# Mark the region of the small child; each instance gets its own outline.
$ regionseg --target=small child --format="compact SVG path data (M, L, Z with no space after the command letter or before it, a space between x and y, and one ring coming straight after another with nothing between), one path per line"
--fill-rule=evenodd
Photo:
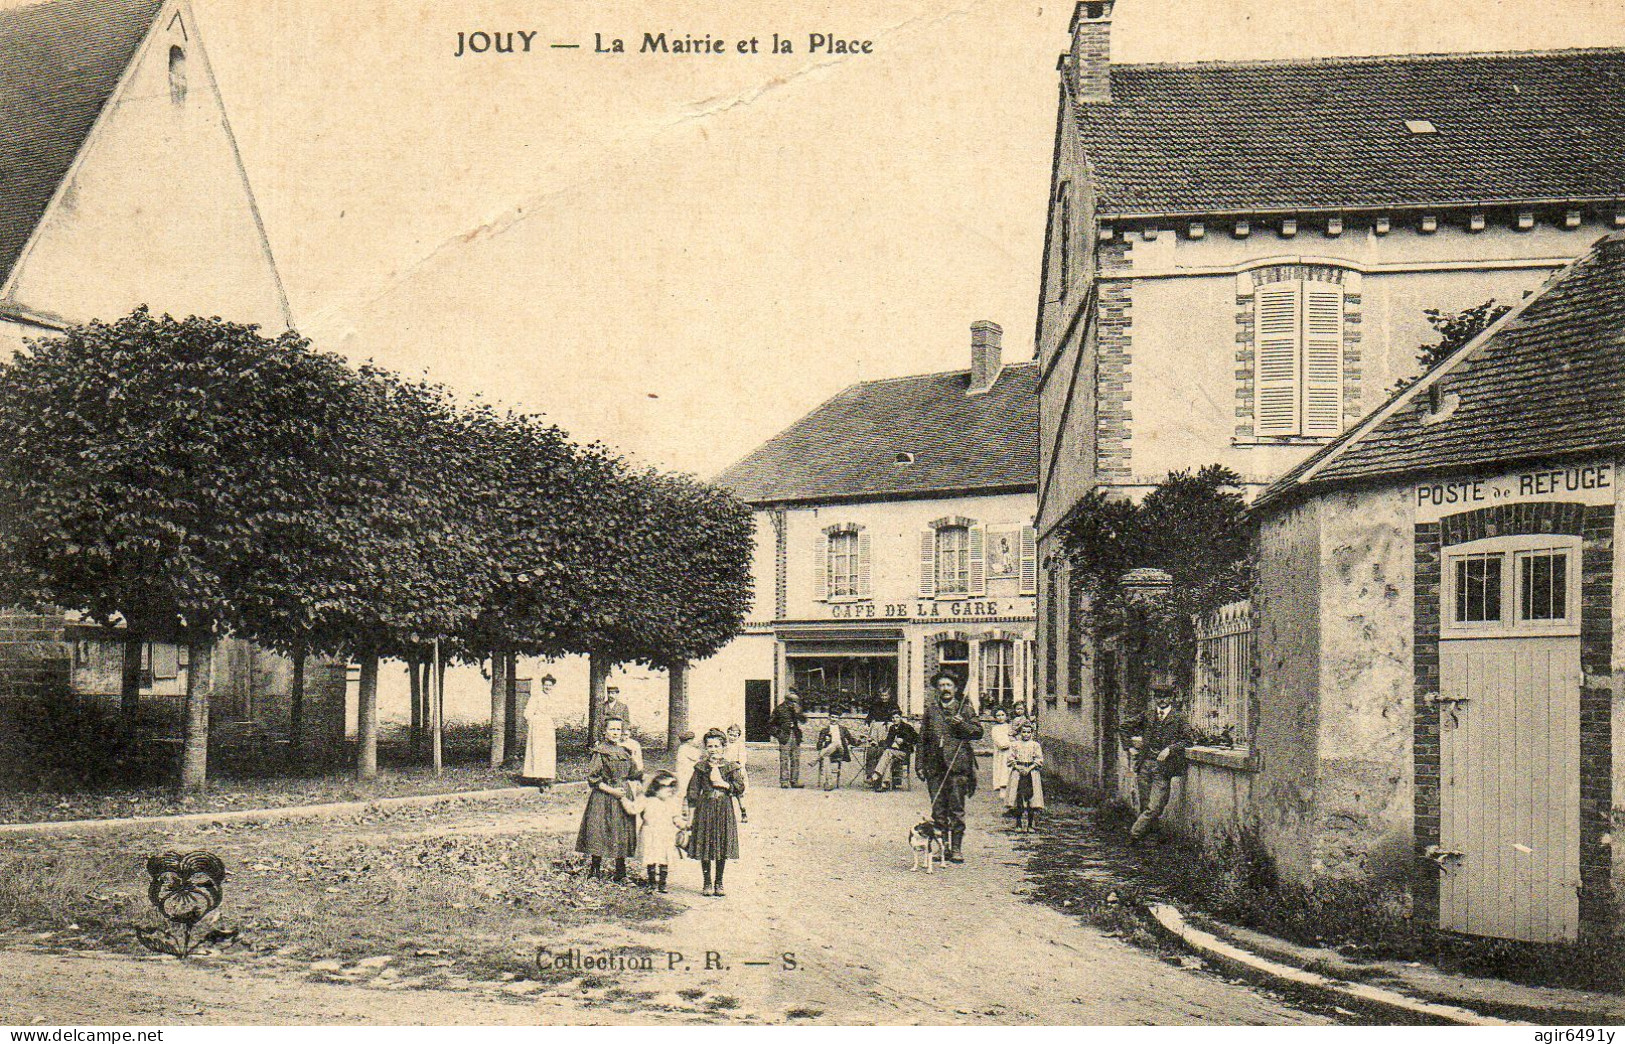
M726 731L727 743L727 757L737 770L741 780L748 783L747 763L747 753L741 727L737 723L729 725ZM735 799L741 822L748 822L748 815L741 795Z
M1005 794L1007 805L1016 818L1022 832L1030 831L1036 825L1037 813L1045 807L1041 771L1043 763L1042 747L1035 738L1035 730L1031 721L1023 721L1017 730L1017 738L1009 747L1009 779Z
M667 893L669 865L677 860L677 837L679 829L686 824L684 805L678 798L677 778L671 773L662 771L653 775L639 808L638 858L646 867L646 883L651 890Z

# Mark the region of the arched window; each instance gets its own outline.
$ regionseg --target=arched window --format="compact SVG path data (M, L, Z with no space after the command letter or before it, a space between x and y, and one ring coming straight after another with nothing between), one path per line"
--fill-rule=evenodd
M185 102L188 90L186 61L187 62L185 51L180 45L174 45L170 48L168 64L170 93L172 101L175 105L181 105Z

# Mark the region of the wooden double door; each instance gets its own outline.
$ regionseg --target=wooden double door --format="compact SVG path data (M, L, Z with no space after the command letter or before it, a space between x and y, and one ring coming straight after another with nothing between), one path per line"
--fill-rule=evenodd
M1465 543L1445 549L1440 650L1440 843L1434 855L1440 865L1440 928L1472 934L1538 942L1572 941L1577 935L1580 837L1580 551L1578 537L1520 536Z

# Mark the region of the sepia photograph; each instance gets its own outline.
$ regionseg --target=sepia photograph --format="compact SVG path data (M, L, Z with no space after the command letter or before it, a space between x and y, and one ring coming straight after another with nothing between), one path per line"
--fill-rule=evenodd
M1164 1027L1501 1027L1527 1040L1610 1044L1625 1015L1625 375L1625 9L1614 0L816 0L605 0L0 0L0 1023L11 1041L156 1043L224 1029L571 1027L1113 1027L1113 1039Z

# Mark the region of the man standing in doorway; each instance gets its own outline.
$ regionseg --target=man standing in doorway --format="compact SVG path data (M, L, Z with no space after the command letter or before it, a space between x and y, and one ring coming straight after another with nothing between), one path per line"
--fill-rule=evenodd
M966 799L976 791L975 756L970 741L981 738L983 730L969 701L960 694L958 678L946 671L939 671L932 681L936 699L928 699L921 730L918 776L927 783L933 800L931 816L944 840L946 860L953 863L963 863L962 844L965 831L964 812Z
M802 726L809 720L803 712L797 694L793 690L774 710L770 719L770 731L779 744L780 762L780 788L801 788L800 775L799 750L803 738Z
M1154 708L1151 713L1127 724L1131 747L1135 750L1137 786L1140 814L1131 828L1130 837L1133 843L1140 843L1157 827L1168 803L1173 780L1185 774L1187 761L1188 730L1183 716L1176 707L1177 686L1171 674L1159 672L1151 680Z

